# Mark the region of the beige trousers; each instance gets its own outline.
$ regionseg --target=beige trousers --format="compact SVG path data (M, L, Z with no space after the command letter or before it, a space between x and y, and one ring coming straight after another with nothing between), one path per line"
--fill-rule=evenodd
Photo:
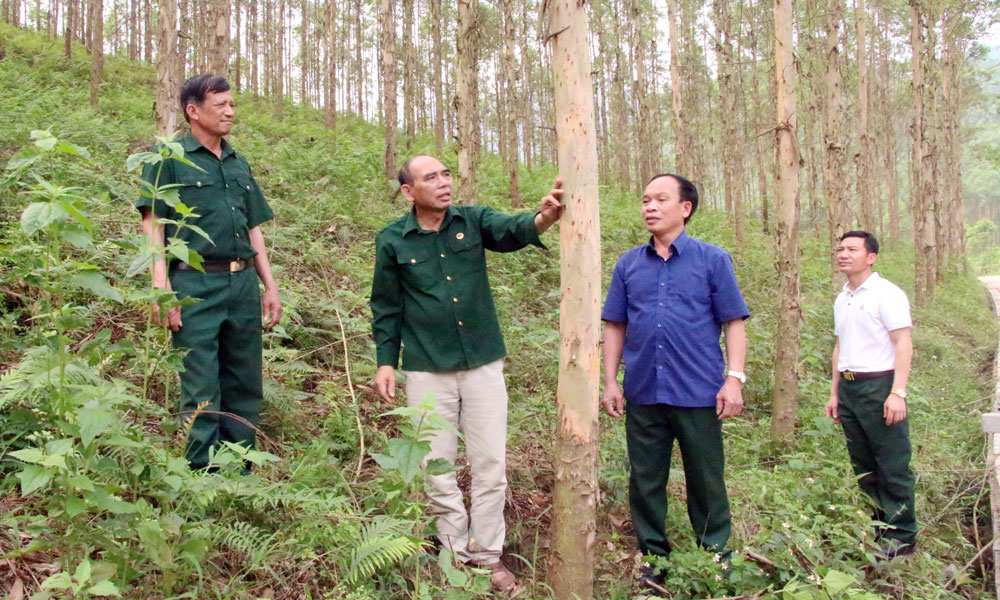
M417 407L429 393L435 398L434 413L442 416L462 432L471 473L471 514L467 514L456 472L426 477L430 514L436 515L440 541L461 561L489 564L500 560L505 534L504 512L506 485L505 460L508 398L503 375L503 358L486 365L469 370L442 372L405 371L408 405ZM458 449L458 436L449 431L437 431L431 439L431 450L426 460L442 458L454 463Z

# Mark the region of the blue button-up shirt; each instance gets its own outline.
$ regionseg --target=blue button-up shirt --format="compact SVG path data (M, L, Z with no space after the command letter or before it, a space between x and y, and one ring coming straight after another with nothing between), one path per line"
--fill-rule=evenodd
M718 247L689 237L685 231L670 246L671 257L665 260L657 254L652 241L624 253L615 266L601 320L627 324L623 355L625 365L624 396L628 402L641 405L664 404L687 407L715 406L717 393L724 383L725 364L720 343L722 325L727 322L748 317L749 312L738 286L730 255Z

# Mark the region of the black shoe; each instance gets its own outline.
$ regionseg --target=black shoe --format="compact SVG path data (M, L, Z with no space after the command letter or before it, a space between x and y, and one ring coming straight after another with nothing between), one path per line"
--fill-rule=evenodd
M649 563L644 563L640 569L639 584L642 588L653 591L659 594L666 594L667 590L663 586L665 579L665 574L661 572L657 572L656 568Z
M898 557L908 556L913 554L915 551L915 542L905 543L890 539L888 543L884 544L881 553L881 558L884 560L890 561Z

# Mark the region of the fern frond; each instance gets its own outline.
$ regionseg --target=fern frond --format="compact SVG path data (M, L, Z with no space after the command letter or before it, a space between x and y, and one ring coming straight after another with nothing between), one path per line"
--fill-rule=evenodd
M389 517L378 517L362 527L359 541L349 552L350 560L346 580L352 584L363 578L371 577L377 571L398 563L420 551L420 545L415 539L400 533L409 523Z

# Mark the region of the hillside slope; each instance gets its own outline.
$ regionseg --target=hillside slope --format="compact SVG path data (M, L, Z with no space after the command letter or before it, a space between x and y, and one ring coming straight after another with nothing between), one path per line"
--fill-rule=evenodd
M125 169L128 156L153 144L151 68L110 57L98 111L87 108L87 57L79 47L70 62L60 57L61 44L0 25L0 161L18 167L44 130L78 148L55 144L31 165L6 170L0 190L0 464L0 559L0 596L45 580L77 587L81 597L116 589L127 598L211 597L226 598L485 598L486 578L437 564L416 546L426 530L418 484L401 462L376 464L370 453L389 453L385 440L398 434L389 407L368 389L375 369L367 306L375 232L407 208L381 177L381 134L377 127L345 115L329 130L318 112L288 105L280 122L266 101L239 93L233 145L248 157L277 217L265 229L286 312L282 325L265 339L267 405L256 475L240 478L236 459L217 474L190 474L180 460L183 436L174 419L177 360L161 331L147 327L148 277L128 274L139 239L135 174ZM991 537L978 414L988 408L997 331L980 286L966 274L948 274L932 304L915 311L915 360L910 389L921 548L909 562L875 562L869 522L849 468L841 434L822 414L827 395L833 296L825 232L803 232L802 353L798 441L794 451L778 452L767 442L776 306L772 239L753 221L740 248L722 215L701 209L691 222L690 233L731 251L751 313L746 414L726 424L729 488L734 514L733 548L747 548L775 563L762 569L739 555L728 573L695 546L684 510L682 469L672 471L669 532L676 545L667 582L676 597L765 596L783 589L804 598L846 597L979 598L992 588L991 564L968 563ZM548 233L549 252L533 249L491 258L491 279L509 352L506 368L511 400L509 455L508 552L531 597L548 597L544 582L558 351L558 235ZM627 470L622 423L603 419L598 598L628 597L634 544L627 516ZM601 200L605 286L618 254L646 240L635 193L603 188ZM28 232L20 224L27 204L44 199L35 177L78 190L47 190L51 203L70 202L93 223L89 244L71 218ZM878 271L912 292L913 249L901 242L884 250ZM498 159L488 155L482 168L481 202L509 212ZM548 190L557 170L544 166L520 172L528 209ZM432 151L432 139L422 135L400 144L406 154ZM113 291L94 281L97 269L105 275ZM455 165L454 147L442 159Z

